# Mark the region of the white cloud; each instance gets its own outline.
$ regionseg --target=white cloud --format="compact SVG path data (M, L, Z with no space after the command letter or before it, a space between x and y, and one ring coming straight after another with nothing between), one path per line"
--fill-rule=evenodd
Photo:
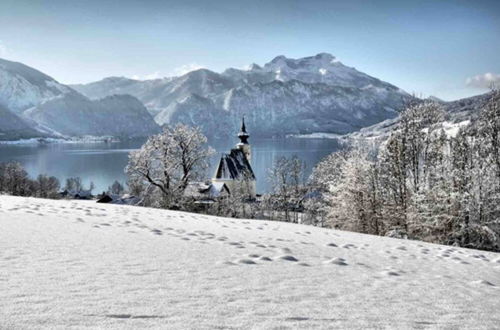
M482 74L467 78L466 81L466 85L470 87L479 88L483 88L500 87L500 74L490 73L484 73L486 74Z
M1 40L0 41L0 57L2 57L7 56L8 52L8 49L7 48Z
M134 75L133 74L132 79L139 80L147 80L160 79L161 77L160 73L158 72L154 72L149 74L143 75Z
M205 68L205 66L197 64L198 63L189 63L191 64L186 64L174 69L173 71L173 75L176 76L180 76L185 74L189 72L204 68Z

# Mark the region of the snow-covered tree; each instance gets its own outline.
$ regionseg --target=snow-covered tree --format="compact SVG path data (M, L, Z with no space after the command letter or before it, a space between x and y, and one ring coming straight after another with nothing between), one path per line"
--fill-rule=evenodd
M64 188L65 190L78 192L83 190L84 189L82 179L79 177L71 177L66 179L65 187Z
M16 196L32 196L34 188L33 183L29 178L27 173L20 163L16 162L11 162L9 163L4 163L0 164L0 190Z
M110 194L120 195L124 193L125 189L121 183L119 181L115 180L111 186L109 187L107 192Z
M35 197L48 198L57 198L60 187L60 182L56 177L44 175L40 174L34 182Z
M304 173L306 164L295 155L289 158L283 157L278 158L269 172L268 178L272 185L273 191L272 197L275 210L277 210L284 213L284 220L289 221L298 222L297 213L292 211L298 211L301 207L302 198L304 194Z
M204 174L208 166L209 156L214 152L206 145L207 139L201 132L199 128L194 128L181 124L172 127L166 126L162 133L150 137L144 145L138 150L130 153L126 172L129 177L129 181L136 185L135 190L141 190L144 200L151 204L169 208L180 203L183 193L189 182L199 179Z

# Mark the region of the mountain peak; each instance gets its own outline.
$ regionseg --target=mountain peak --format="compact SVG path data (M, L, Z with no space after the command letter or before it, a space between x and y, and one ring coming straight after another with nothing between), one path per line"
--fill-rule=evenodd
M317 58L315 59L324 60L330 60L330 61L335 59L335 56L331 55L333 54L322 52L324 53L319 53L313 57Z
M270 63L277 63L287 60L287 59L288 58L283 55L278 55L280 56L276 56L273 60L272 59Z
M262 67L255 63L253 63L248 67L247 71L260 70L262 69Z

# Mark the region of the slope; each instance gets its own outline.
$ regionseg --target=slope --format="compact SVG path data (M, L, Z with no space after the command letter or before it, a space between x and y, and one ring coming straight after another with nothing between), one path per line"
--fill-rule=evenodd
M109 96L99 100L92 100L74 91L46 101L24 112L23 116L62 134L74 136L89 135L110 135L124 137L143 137L159 132L159 127L139 100L129 95L117 95Z
M39 71L21 63L0 59L0 103L12 111L19 114L24 110L38 104L43 101L70 91L68 87L58 83L55 79Z
M446 328L493 329L500 323L500 254L325 229L287 223L253 220L238 220L147 208L98 204L88 201L58 201L0 196L0 297L0 328L109 328L118 329L149 328L202 329L217 328L267 329L272 328Z
M0 104L0 140L14 140L26 138L30 138L43 136L43 134L35 129L24 120L15 114L10 111Z

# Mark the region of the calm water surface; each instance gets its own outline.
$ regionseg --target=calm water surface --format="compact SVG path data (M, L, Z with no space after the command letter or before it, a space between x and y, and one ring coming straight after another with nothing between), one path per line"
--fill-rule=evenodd
M140 147L145 140L134 140L124 142L107 144L103 143L81 144L55 144L43 146L19 145L0 145L0 161L18 161L23 164L30 175L34 177L40 174L46 174L58 177L63 183L66 178L79 175L87 185L92 180L97 188L93 192L104 191L115 179L125 184L126 180L124 169L128 160L128 153ZM315 164L327 155L342 148L338 141L329 139L306 139L288 138L286 139L251 139L252 153L252 163L257 179L257 189L259 193L267 192L270 188L267 178L268 170L276 159L282 156L296 155L306 162L308 176ZM211 161L211 168L206 177L211 177L221 153L226 152L237 143L237 139L233 141L213 141L209 144L218 151Z

